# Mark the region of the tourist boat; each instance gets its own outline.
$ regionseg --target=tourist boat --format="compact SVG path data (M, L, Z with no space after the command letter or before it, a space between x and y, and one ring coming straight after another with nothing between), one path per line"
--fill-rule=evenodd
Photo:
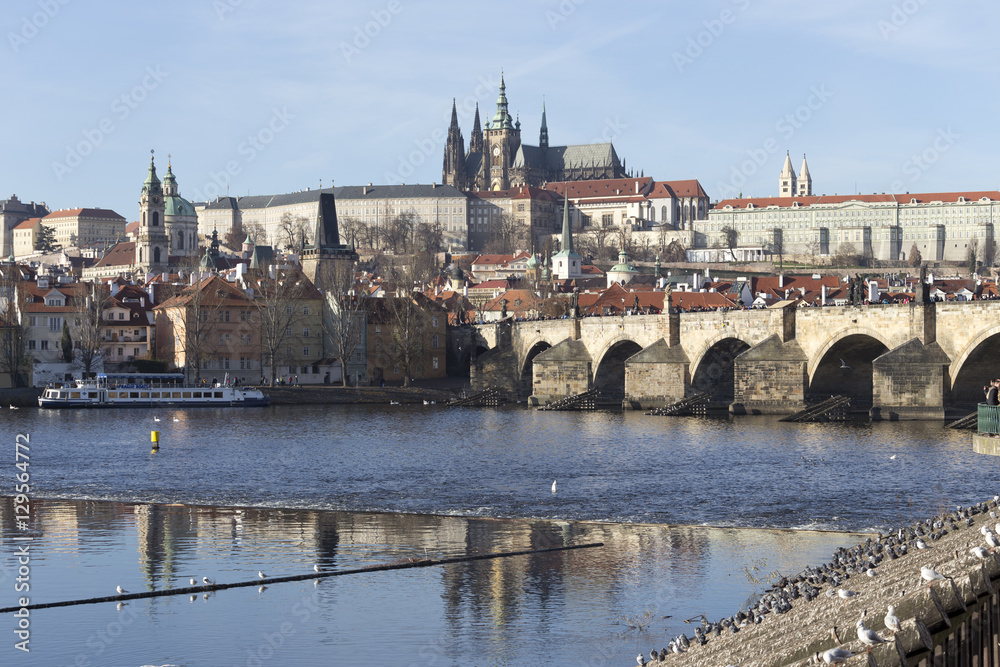
M100 374L94 379L77 380L71 385L59 387L47 387L37 401L41 408L161 407L247 407L268 406L270 399L258 389L236 386L219 383L196 386L184 385L184 374Z

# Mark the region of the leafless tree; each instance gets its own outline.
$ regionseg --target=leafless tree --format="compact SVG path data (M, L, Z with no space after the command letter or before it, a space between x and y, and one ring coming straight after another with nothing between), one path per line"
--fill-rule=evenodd
M361 343L363 330L366 325L366 297L355 284L355 264L337 261L329 265L320 266L316 282L324 297L323 329L329 346L330 356L340 360L342 385L347 387L348 379L348 361Z
M174 322L175 335L184 355L186 369L196 384L201 381L201 370L204 365L219 349L214 335L221 303L225 295L221 296L212 292L219 291L220 285L213 285L214 281L223 282L218 277L204 279L182 291L178 296L183 300L183 306L178 320Z
M527 248L529 231L526 225L518 219L506 212L502 212L491 218L488 231L489 239L483 248L483 252L489 254L514 254Z
M294 216L290 211L283 214L279 224L277 240L290 250L294 250L303 247L309 243L308 230L308 221L305 217L299 216Z
M730 252L733 260L736 262L735 249L738 245L739 239L739 231L732 226L726 225L720 231L723 238L723 242Z
M34 361L27 351L29 332L24 314L30 299L26 286L21 280L15 267L6 267L0 273L0 337L0 370L8 375L11 387L25 386L24 375Z
M77 298L76 309L73 317L72 336L76 346L73 363L81 369L85 378L92 374L94 365L102 355L102 345L103 339L101 333L105 309L109 307L110 295L107 287L99 283L88 283L83 286L83 291Z
M997 262L998 249L998 245L994 237L990 235L985 237L982 246L981 260L984 266L989 267L995 266Z
M415 218L412 213L404 212L394 216L382 226L380 233L384 248L398 255L405 255L411 251L415 229Z
M771 252L778 255L779 259L779 270L783 270L783 256L785 248L783 229L779 227L772 228Z
M252 289L252 302L255 308L255 329L259 338L262 357L262 367L267 366L271 383L277 379L277 367L283 362L290 363L283 351L295 336L294 331L301 328L308 316L303 312L303 303L313 298L315 290L302 273L296 269L286 269L270 266L253 272L245 276L246 285Z
M416 227L416 239L415 250L427 252L432 255L441 252L443 245L443 229L440 222L432 223L419 223Z
M687 261L687 256L685 248L680 244L678 240L673 239L664 251L662 261L669 263L681 263Z
M922 262L922 256L915 242L911 247L909 254L908 262L911 267L919 267Z
M835 264L841 266L858 266L860 261L860 257L854 244L850 242L844 242L839 245L834 261Z
M338 229L340 236L341 242L347 245L356 247L359 240L363 237L365 224L357 218L349 216L345 216L338 219Z

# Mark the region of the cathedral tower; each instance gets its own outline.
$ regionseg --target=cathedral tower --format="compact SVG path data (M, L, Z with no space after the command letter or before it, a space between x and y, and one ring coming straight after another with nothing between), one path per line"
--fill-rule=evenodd
M497 110L493 119L487 126L485 132L487 171L489 181L488 186L490 190L504 190L510 188L511 170L516 152L520 145L520 122L515 126L508 109L508 103L505 92L505 84L502 74L497 104Z
M549 142L547 126L545 105L543 99L543 109L541 118L541 122L539 140L539 147L543 152L548 149Z
M454 98L450 124L445 145L442 176L442 184L451 185L459 189L466 189L468 179L466 174L464 140L458 123L456 106Z
M136 245L135 265L144 272L160 272L166 269L168 262L168 240L165 231L164 211L165 207L161 183L157 176L152 155L147 177L142 187L140 199L140 215L138 235Z
M812 180L807 166L805 153L803 155L803 159L798 180L798 196L812 196L813 194Z
M793 197L798 194L796 177L791 164L790 157L786 151L786 156L781 173L779 177L779 197Z

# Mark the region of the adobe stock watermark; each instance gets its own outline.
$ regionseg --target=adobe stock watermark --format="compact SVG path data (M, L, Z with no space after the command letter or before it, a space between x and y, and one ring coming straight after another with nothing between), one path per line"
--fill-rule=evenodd
M14 53L16 54L45 28L53 18L59 14L63 6L67 5L72 0L38 0L37 5L39 10L30 14L22 17L20 28L17 32L8 32L8 40Z
M619 137L624 130L628 128L628 125L621 121L620 117L615 116L614 119L608 118L605 119L604 126L599 136L592 139L589 143L595 144L604 143L611 143L615 139Z
M140 83L113 99L110 105L110 115L103 117L91 127L82 130L82 139L67 145L65 155L62 161L52 161L52 167L54 174L60 183L65 177L82 164L84 159L96 151L117 128L116 122L123 122L149 97L150 93L157 89L168 75L160 66L147 66Z
M765 165L771 156L780 150L781 145L774 135L764 140L760 147L747 149L748 158L731 167L729 182L718 182L715 187L726 198L737 196L741 187ZM775 131L786 142L816 114L834 94L823 83L818 86L812 86L804 102L793 110L778 118L773 126Z
M265 124L255 132L247 135L245 139L239 142L235 148L235 153L244 159L232 159L227 161L222 170L209 172L209 181L200 189L194 188L194 197L196 201L213 201L221 194L225 193L233 177L241 174L246 165L254 161L276 138L280 134L285 131L295 117L286 107L272 109L271 116Z
M555 10L549 9L545 11L545 17L551 30L555 31L560 24L564 22L575 13L578 7L583 4L586 0L561 0Z
M956 143L961 136L949 128L939 128L935 137L929 145L903 162L900 168L903 174L908 177L909 182L916 182ZM897 193L902 192L905 186L905 181L898 179L890 184L891 190Z
M415 149L399 156L396 172L385 171L384 175L385 183L402 183L416 172L417 168L421 166L434 155L439 153L447 137L447 128L450 123L451 111L447 110L442 117L442 123L432 130L429 137L414 140ZM470 94L456 100L456 111L459 118L464 119L473 114L480 100L487 99L499 88L500 79L480 76L477 85Z
M685 46L682 50L675 50L672 54L672 59L679 73L683 73L684 69L692 64L705 53L706 49L710 48L725 31L726 27L736 22L739 14L729 8L724 8L715 18L704 20L702 24L704 29L689 37ZM733 5L741 12L746 10L750 4L750 0L731 0Z
M243 4L243 0L213 0L213 8L219 20L224 21L227 14L234 12L239 7Z
M392 21L394 17L403 11L403 5L397 0L390 0L384 9L371 11L372 20L367 22L362 26L354 26L354 36L351 42L341 41L339 47L346 62L350 64L353 58L358 55L372 43Z
M884 41L888 41L893 33L897 32L910 21L910 20L923 6L927 4L928 0L904 0L903 2L893 5L892 10L888 19L880 19L877 23L877 27Z

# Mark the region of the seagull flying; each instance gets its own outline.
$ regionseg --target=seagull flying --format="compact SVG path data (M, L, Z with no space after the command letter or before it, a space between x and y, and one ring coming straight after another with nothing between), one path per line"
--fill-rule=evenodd
M851 370L852 368L848 365L847 365L845 361L841 358L840 361L840 369L845 370Z

